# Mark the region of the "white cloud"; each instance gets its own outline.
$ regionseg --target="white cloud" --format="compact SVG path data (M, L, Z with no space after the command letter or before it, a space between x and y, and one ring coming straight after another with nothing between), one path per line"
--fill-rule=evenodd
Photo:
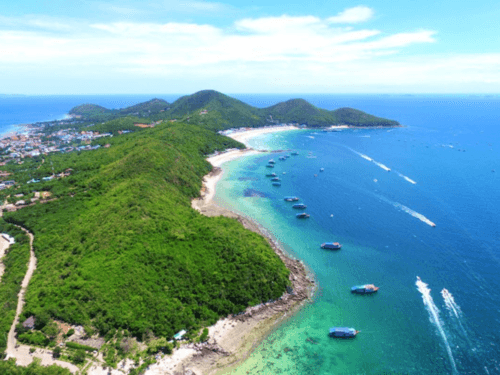
M229 92L248 91L266 91L265 87L274 87L270 91L278 92L288 90L316 92L321 91L368 91L388 87L436 87L441 83L448 85L463 83L500 84L500 54L433 56L413 56L409 53L413 45L435 43L435 32L429 30L407 31L391 34L372 29L334 26L330 20L311 16L296 17L285 15L278 17L270 17L237 20L228 30L207 24L185 23L144 23L122 22L69 26L78 32L51 35L39 30L24 31L12 30L0 31L0 69L5 77L16 77L21 82L23 77L39 75L41 80L47 77L74 77L74 87L86 84L89 79L99 77L100 87L108 82L115 84L122 78L130 82L147 82L152 85L175 83L174 91L184 91L183 85L203 84L207 87L218 87ZM151 91L162 91L164 86L149 86ZM6 78L0 78L0 85L5 86ZM104 91L116 91L111 87Z
M46 16L32 15L28 15L21 17L10 17L0 16L0 28L5 29L24 29L28 28L33 29L39 29L49 31L70 31L73 27L70 23L66 21L62 21L56 18Z
M290 16L284 15L279 17L266 17L255 19L245 19L234 22L237 30L265 34L265 33L288 32L296 30L301 30L305 28L315 28L322 25L321 19L313 16L292 17Z
M328 22L333 23L352 24L359 23L367 21L373 17L374 12L371 8L364 6L359 6L355 7L346 9L335 16L328 18Z

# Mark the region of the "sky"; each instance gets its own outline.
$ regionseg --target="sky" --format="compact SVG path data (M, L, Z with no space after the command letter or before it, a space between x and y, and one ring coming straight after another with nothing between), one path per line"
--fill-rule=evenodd
M497 1L404 0L333 1L259 0L249 1L157 0L143 1L129 0L111 1L89 0L4 0L0 9L0 94L137 94L162 93L186 94L207 88L229 93L500 93L500 7Z

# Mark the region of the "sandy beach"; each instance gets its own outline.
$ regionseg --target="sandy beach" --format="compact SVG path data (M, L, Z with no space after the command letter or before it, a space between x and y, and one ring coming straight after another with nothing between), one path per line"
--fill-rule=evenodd
M192 206L206 216L217 216L222 215L237 219L248 229L258 233L267 238L271 246L290 271L290 279L294 293L286 293L277 301L248 308L245 313L237 316L231 316L220 320L213 326L209 327L209 340L207 344L188 344L175 351L173 355L165 357L147 371L146 375L154 375L167 374L190 370L195 374L213 374L226 373L246 359L257 345L278 325L312 296L316 285L305 266L299 261L288 257L279 246L278 242L267 234L254 222L233 212L219 206L213 201L216 183L221 177L223 173L222 165L226 162L242 156L251 155L260 151L250 149L227 152L207 159L215 168L205 177L202 189L199 198L192 201ZM283 126L270 128L256 129L227 134L232 138L248 145L248 140L258 135L280 131L298 129L293 126Z
M279 132L284 131L296 130L300 129L296 126L290 125L284 125L280 126L276 126L260 128L252 128L244 130L238 130L225 135L229 137L244 144L249 148L248 142L250 139L260 135Z

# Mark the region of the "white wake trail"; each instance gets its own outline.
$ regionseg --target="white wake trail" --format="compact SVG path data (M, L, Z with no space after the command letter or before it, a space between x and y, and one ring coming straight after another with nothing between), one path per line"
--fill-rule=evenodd
M417 184L417 182L406 176L398 172L397 173L398 175L407 181L413 184Z
M408 207L397 202L394 202L388 199L383 196L377 194L373 194L381 200L387 203L392 205L396 208L400 209L402 211L407 213L416 218L429 225L430 226L434 227L437 225L423 215L415 211Z
M446 307L450 313L450 314L456 321L459 327L467 341L470 347L472 348L472 344L469 339L467 332L462 322L463 314L459 305L455 301L453 296L448 290L444 288L441 292Z
M350 151L367 160L373 163L386 171L391 171L391 168L390 168L385 165L381 163L376 161L370 157L355 150L349 147L347 147ZM417 184L417 182L410 178L400 173L401 172L396 172L399 176L412 184Z
M458 374L458 373L452 351L442 324L439 317L439 310L435 304L430 293L431 290L428 288L428 284L424 283L417 275L416 285L418 290L422 295L422 298L425 306L429 314L430 321L434 324L438 331L441 337L446 349L450 362L452 369L452 374Z
M423 215L413 210L408 207L396 202L393 202L394 206L398 208L416 218L427 224L432 227L435 227L436 225L435 223L431 221Z

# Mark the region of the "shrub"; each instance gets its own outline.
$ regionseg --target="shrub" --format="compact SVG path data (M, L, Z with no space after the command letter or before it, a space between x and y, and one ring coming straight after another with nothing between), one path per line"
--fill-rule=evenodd
M208 339L208 334L209 332L207 328L204 328L202 333L199 338L199 342L206 342Z
M74 342L67 342L66 345L69 348L81 350L92 352L96 350L96 348L84 345Z
M61 348L59 347L55 347L57 348L54 348L52 356L54 357L52 358L59 358L61 354Z
M72 361L76 364L79 364L84 362L85 360L85 350L81 349L78 349L74 354L72 357Z

